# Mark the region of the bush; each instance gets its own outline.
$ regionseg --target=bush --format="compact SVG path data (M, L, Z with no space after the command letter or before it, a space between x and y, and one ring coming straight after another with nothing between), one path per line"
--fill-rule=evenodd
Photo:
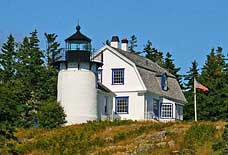
M39 127L46 128L53 128L58 127L65 123L66 123L65 118L64 110L63 109L60 105L60 104L55 101L51 100L50 100L45 103L41 104L40 108L39 108L37 116L39 125Z
M225 127L224 132L222 138L223 139L215 143L212 147L214 151L217 151L221 154L219 155L223 155L228 154L228 123Z
M192 145L193 143L194 142L200 145L204 144L205 141L207 141L211 140L214 136L213 136L216 130L216 129L213 125L203 124L195 124L186 132L185 137L185 139L188 143Z

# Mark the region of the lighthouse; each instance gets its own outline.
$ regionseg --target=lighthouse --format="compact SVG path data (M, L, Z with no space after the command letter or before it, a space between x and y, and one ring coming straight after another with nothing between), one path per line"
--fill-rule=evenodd
M63 108L65 112L66 116L67 125L86 122L89 120L98 120L98 107L99 107L97 102L98 98L97 87L97 74L98 68L102 66L102 62L97 62L92 59L91 48L91 39L84 35L80 31L81 28L78 24L76 27L76 32L65 40L65 51L64 49L65 56L65 60L59 62L58 85L57 89L58 89L57 99L60 103Z

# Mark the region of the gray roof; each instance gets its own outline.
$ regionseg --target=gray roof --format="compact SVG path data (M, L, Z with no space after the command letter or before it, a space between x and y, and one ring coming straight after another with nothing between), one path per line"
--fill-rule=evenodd
M114 93L108 88L101 83L99 81L98 84L97 88L102 91L110 94L115 95L115 93Z
M112 48L116 50L116 51L130 60L135 63L135 64L144 83L148 91L157 95L166 97L166 98L174 100L182 103L186 103L187 102L183 93L181 89L179 84L174 75L173 75L163 68L161 67L157 64L148 59L143 57L136 54L121 50L121 49L110 47ZM160 84L160 77L162 73L167 73L168 77L168 90L166 91L162 90Z

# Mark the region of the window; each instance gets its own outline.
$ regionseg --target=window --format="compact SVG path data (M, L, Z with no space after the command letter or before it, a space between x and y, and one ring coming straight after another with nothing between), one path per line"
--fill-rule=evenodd
M129 97L118 97L114 98L116 99L116 110L115 108L116 112L117 113L128 113L128 111L129 105L128 107L129 101Z
M181 120L183 120L183 106L181 105L176 104L176 119Z
M153 101L153 109L154 115L157 119L159 116L159 100L155 99Z
M103 70L102 69L98 69L98 82L102 83L102 72Z
M104 114L107 115L108 115L108 97L106 95L104 98Z
M124 69L122 68L118 69L112 69L112 84L115 85L123 85L124 83Z
M161 75L161 88L162 90L167 91L168 89L168 77L166 73L165 73Z
M172 118L173 108L172 104L162 104L161 111L161 117L164 118Z

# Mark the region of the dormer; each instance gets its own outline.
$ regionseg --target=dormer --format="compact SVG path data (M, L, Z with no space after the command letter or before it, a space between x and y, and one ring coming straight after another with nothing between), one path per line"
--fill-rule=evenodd
M161 76L160 81L161 79L161 89L164 91L168 91L168 77L167 73L163 73Z

